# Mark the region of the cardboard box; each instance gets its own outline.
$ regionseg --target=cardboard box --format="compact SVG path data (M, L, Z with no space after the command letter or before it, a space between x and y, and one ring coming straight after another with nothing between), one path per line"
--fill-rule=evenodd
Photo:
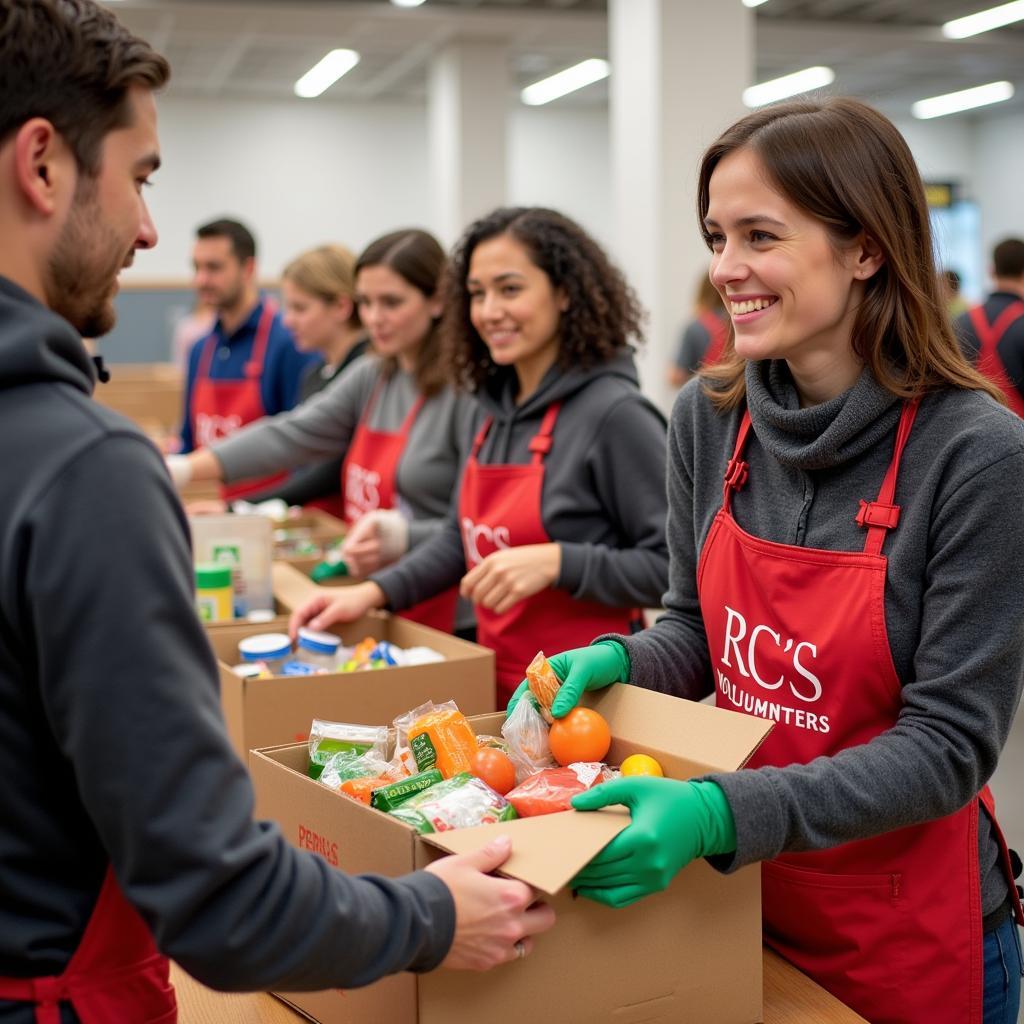
M184 380L181 371L171 363L114 364L109 367L111 380L97 385L94 394L95 400L131 419L150 436L173 434L179 429L183 413Z
M398 975L359 990L276 994L321 1024L363 1024L372 1020L395 1024L636 1024L659 1021L692 1024L752 1024L762 1020L762 947L759 867L755 865L725 877L698 860L682 871L666 891L618 911L573 896L565 889L575 873L629 823L625 810L564 813L420 837L404 824L325 788L306 777L307 751L303 745L252 751L250 760L259 816L276 820L294 845L316 852L349 873L373 872L396 876L424 866L444 851L472 851L502 832L513 838L513 853L502 872L530 883L553 905L559 918L554 930L538 938L532 956L483 974L442 971L420 976ZM614 736L608 762L619 763L628 753L645 752L657 757L670 777L683 779L742 766L772 728L768 721L627 686L615 686L585 698L608 719ZM473 720L477 733L498 731L503 714Z
M309 540L322 549L330 544L343 538L347 528L343 521L319 509L310 508L303 510L303 514L280 521L274 521L275 543L278 536L278 531L293 530L309 531ZM292 565L307 576L323 559L323 552L314 556L289 554L276 544L274 559ZM329 581L327 585L343 585L354 582L343 576L335 580Z
M245 637L273 631L268 624L240 624L207 631L218 662L222 706L231 742L244 759L251 748L306 740L313 718L372 725L391 722L396 716L431 699L439 702L454 699L467 716L493 712L495 705L495 656L490 650L418 624L376 611L361 619L333 630L349 646L368 636L392 642L401 647L430 646L446 657L444 662L374 671L250 680L241 679L230 668L239 662L238 642Z

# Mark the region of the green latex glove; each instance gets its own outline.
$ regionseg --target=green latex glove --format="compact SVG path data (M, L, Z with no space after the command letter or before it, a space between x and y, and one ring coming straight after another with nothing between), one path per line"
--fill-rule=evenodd
M328 559L317 564L310 573L311 579L315 582L320 582L330 579L344 577L348 576L348 568L345 562L341 559L333 560Z
M623 907L653 893L665 889L680 870L696 858L734 852L736 845L735 823L723 790L713 782L687 782L651 777L621 777L577 795L571 800L575 810L587 811L620 804L630 807L632 823L610 842L573 880L572 887L582 895L612 907Z
M625 646L615 641L604 640L587 647L569 650L550 657L549 663L562 684L551 708L552 717L562 718L577 705L584 691L599 689L617 682L629 682L630 662ZM524 679L514 692L506 710L511 713L522 696L528 689L528 681Z

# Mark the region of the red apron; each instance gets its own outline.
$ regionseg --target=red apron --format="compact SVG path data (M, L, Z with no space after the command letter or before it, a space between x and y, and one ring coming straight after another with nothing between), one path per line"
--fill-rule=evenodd
M500 549L552 542L543 525L542 506L545 455L551 450L554 426L562 403L549 405L538 432L528 445L533 458L529 464L480 464L477 457L492 422L488 417L476 436L462 479L459 513L467 569L471 569L490 554ZM552 587L519 602L502 615L476 605L477 642L496 651L498 706L503 709L525 675L525 669L539 649L552 653L589 644L598 635L609 632L628 633L634 611L573 598L568 592Z
M369 429L368 423L382 385L379 377L352 438L341 470L341 489L344 507L344 520L351 527L366 513L379 509L394 509L397 505L397 477L399 465L407 444L410 433L425 400L421 395L409 411L398 433ZM450 633L454 628L458 589L453 587L400 613L402 617Z
M117 1022L136 1024L175 1024L178 1018L176 996L169 980L169 961L158 953L149 930L137 912L125 899L109 866L98 899L80 943L63 973L59 975L24 979L0 978L0 999L35 1003L35 1024L60 1024L60 1003L69 1002L82 1024L110 1024Z
M989 324L983 306L977 306L969 310L969 316L979 341L980 345L977 361L977 369L1003 391L1009 406L1019 416L1024 417L1024 398L1008 375L1005 366L998 354L998 345L1006 331L1011 325L1024 315L1024 302L1010 302L993 323Z
M868 530L864 552L838 552L766 542L742 531L731 513L731 497L747 480L747 464L741 460L750 429L750 412L745 413L726 473L723 504L712 525L698 566L698 590L716 682L718 706L774 720L775 726L749 766L803 764L873 740L894 725L903 703L887 637L884 605L887 559L881 552L886 532L898 524L899 508L892 504L900 458L917 411L916 402L904 406L892 460L876 502L861 502L856 521ZM820 851L786 854L762 865L765 940L777 951L874 1024L982 1024L983 963L978 850L978 804L978 800L944 818ZM1006 868L1010 859L998 827L994 825ZM986 789L979 797L992 812L991 798Z
M714 365L720 361L724 353L729 331L729 324L720 317L709 311L701 312L698 319L708 332L710 340L704 356L700 361L701 366L706 367Z
M243 426L266 416L261 393L261 381L275 308L269 301L265 301L254 341L250 361L245 365L245 377L240 381L211 379L210 372L213 357L218 345L217 335L211 334L205 342L192 392L191 411L195 448L205 447L234 433ZM225 502L280 485L287 479L287 472L267 477L224 486L220 490Z

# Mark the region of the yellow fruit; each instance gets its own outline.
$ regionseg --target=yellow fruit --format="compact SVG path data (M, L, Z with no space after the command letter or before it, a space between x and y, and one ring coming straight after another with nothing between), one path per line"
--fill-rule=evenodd
M657 760L645 754L634 754L627 757L621 765L621 775L626 776L652 776L663 777L664 773L661 766Z

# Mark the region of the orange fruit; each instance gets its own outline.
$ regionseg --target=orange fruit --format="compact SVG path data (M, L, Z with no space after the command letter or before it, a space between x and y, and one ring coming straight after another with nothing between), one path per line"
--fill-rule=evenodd
M509 757L503 752L495 748L481 748L470 758L470 771L499 794L504 795L510 791L515 785L515 769Z
M578 707L569 712L565 717L554 721L549 732L549 743L552 755L563 766L576 762L601 762L607 754L611 743L611 733L607 721L598 713L590 709Z
M664 773L660 763L654 758L645 754L634 754L627 757L622 763L620 770L623 776L652 776L663 777Z

